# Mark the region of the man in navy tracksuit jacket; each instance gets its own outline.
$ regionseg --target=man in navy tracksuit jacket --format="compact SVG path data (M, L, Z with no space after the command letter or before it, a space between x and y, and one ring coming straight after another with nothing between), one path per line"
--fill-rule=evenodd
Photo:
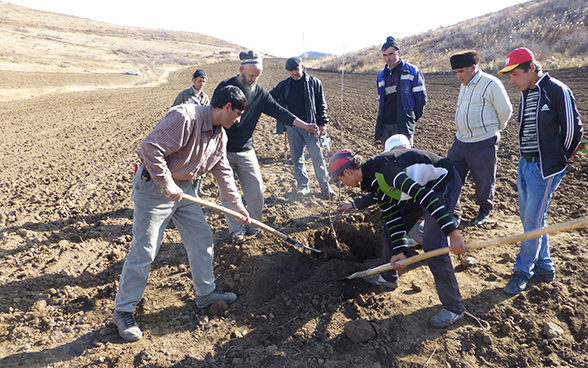
M543 72L530 49L519 48L509 54L505 66L498 74L508 74L511 84L522 92L522 96L519 111L519 139L521 159L519 162L517 187L518 191L520 215L525 232L546 227L545 217L550 200L565 174L566 164L574 158L574 154L582 147L580 143L583 131L573 94L565 84ZM521 248L513 268L514 272L504 290L510 294L517 294L524 290L530 278L534 276L542 280L550 281L555 279L555 267L550 255L548 234L537 238L521 242Z

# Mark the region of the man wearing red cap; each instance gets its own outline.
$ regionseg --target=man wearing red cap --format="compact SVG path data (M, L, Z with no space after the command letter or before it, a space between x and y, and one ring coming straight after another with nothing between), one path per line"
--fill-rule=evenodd
M406 258L407 240L406 233L424 216L423 250L428 251L448 246L448 236L450 243L450 250L457 255L468 251L462 237L452 220L451 215L461 189L461 181L458 174L449 160L423 150L395 148L365 162L350 150L339 151L330 159L330 184L340 180L343 184L360 188L371 195L382 211L385 229L389 231L390 241L384 243L383 252L397 271L405 268L394 263ZM464 309L450 256L446 254L426 260L434 277L438 296L444 308L429 321L433 327L445 328L464 316ZM364 201L359 197L350 202L341 202L338 207L339 213L352 208L364 208ZM389 284L397 283L397 275L385 275Z
M511 84L522 92L519 113L519 139L521 159L518 168L518 178L517 182L520 214L525 232L540 228L546 227L545 217L550 200L566 172L566 163L572 160L577 150L581 148L580 142L583 130L573 94L565 84L543 72L540 64L528 48L518 48L508 55L504 68L499 71L499 75L508 74ZM554 264L550 256L548 234L537 238L521 242L521 248L513 268L514 273L505 288L506 292L514 295L524 290L530 278L534 276L549 282L555 278Z

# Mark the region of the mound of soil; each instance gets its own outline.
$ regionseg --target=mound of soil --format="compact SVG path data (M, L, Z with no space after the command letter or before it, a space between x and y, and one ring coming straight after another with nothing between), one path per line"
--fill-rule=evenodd
M588 366L588 270L588 255L584 246L585 228L551 236L551 247L557 270L556 282L546 283L533 282L516 298L503 292L518 250L517 244L479 250L462 257L452 256L468 316L446 330L431 329L426 323L440 308L432 276L424 263L414 264L401 273L399 289L389 292L356 279L339 282L340 278L380 264L381 216L376 209L336 215L336 201L318 199L318 183L311 177L311 195L298 197L291 163L282 150L283 137L274 134L275 120L263 116L253 137L267 191L264 222L301 243L328 251L321 257L262 232L238 245L231 244L224 217L210 209L204 209L215 236L215 272L220 286L238 294L237 303L201 310L196 307L186 254L177 231L172 227L166 229L159 256L153 264L144 298L135 312L145 338L130 344L120 338L111 319L121 267L130 245L132 222L131 182L138 144L166 112L178 92L189 85L192 68L171 74L167 83L157 87L96 89L0 102L0 119L2 127L0 205L0 367L59 367L535 367L548 366L577 367ZM365 157L375 156L383 149L372 141L377 103L374 75L345 74L342 95L341 74L310 71L322 80L330 110L330 154L343 147L362 151ZM516 185L518 154L517 123L513 117L500 147L495 210L487 224L475 228L471 223L477 212L471 182L462 191L464 218L460 229L468 243L521 233ZM415 146L445 156L455 134L453 119L459 84L454 75L426 75L429 102L415 134ZM583 216L586 206L588 156L580 155L570 166L549 208L548 222L552 224ZM586 117L588 68L552 71L573 89L582 115ZM237 73L237 63L204 65L210 79L205 89L210 95L218 82ZM269 90L288 75L283 68L284 60L267 60L260 83ZM220 204L217 188L211 176L206 176L204 190L213 194L210 200ZM94 82L85 74L75 84L103 85L108 75L100 74ZM356 188L336 188L341 199L348 199L360 194ZM3 73L3 84L17 86L22 74ZM56 78L52 83L62 86L59 75L30 74L29 78ZM507 86L513 104L518 108L519 92Z

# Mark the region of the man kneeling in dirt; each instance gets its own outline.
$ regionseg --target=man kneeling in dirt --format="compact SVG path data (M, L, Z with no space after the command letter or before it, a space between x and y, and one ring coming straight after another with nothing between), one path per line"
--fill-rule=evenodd
M247 107L246 97L238 87L228 86L214 93L210 107L193 104L183 104L172 108L141 143L137 153L142 162L134 174L132 196L134 203L133 236L130 251L125 260L116 297L113 319L122 338L129 341L138 340L143 336L133 317L133 311L142 298L147 283L150 267L158 252L164 230L172 218L187 250L196 296L196 305L200 308L205 308L221 299L228 303L234 302L237 297L234 293L225 292L216 287L213 271L213 234L200 205L181 200L184 193L194 196L193 180L209 170L217 180L219 188L233 209L242 215L238 222L244 224L250 222L249 214L244 207L234 181L232 170L227 159L226 151L227 137L225 131L238 121Z
M449 160L426 151L413 149L393 149L365 162L350 150L338 151L330 160L330 184L340 180L343 184L360 188L373 196L383 214L384 224L390 235L390 242L385 242L383 252L389 259L396 271L393 275L387 275L389 284L398 284L398 271L406 267L394 263L406 258L407 246L407 230L411 229L423 215L425 220L423 243L423 250L428 251L448 246L447 236L450 240L450 250L457 255L468 251L462 237L452 220L452 213L461 189L461 182L459 176ZM444 308L429 321L433 327L445 328L464 316L464 310L459 289L449 253L426 260L434 277L438 296ZM338 212L360 207L362 202L340 202Z

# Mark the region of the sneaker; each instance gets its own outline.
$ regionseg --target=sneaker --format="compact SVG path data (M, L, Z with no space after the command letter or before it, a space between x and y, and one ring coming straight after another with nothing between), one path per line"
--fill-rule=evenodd
M113 320L116 325L118 329L119 335L125 340L133 342L133 341L137 341L142 338L143 335L134 318L133 313L115 310L113 317Z
M228 304L233 303L237 299L237 295L231 292L225 292L218 287L207 295L203 296L196 296L196 304L198 308L205 308L211 305L220 299L224 300Z
M233 244L237 244L243 242L245 238L246 232L241 230L242 231L237 231L231 235L232 237L232 242Z
M430 323L433 327L438 328L445 328L449 326L464 316L463 312L458 314L450 311L444 308L441 311L430 319Z
M380 275L376 275L370 276L363 278L363 281L369 284L386 287L387 288L393 290L397 288L399 284L399 280L397 277L395 282L390 282L386 280Z
M515 271L511 278L503 290L506 292L513 295L519 294L520 292L526 288L528 281L527 277L521 272Z
M309 194L310 193L310 189L308 188L300 188L302 189L298 189L297 194L300 195L304 196Z
M546 270L542 268L536 266L533 268L534 274L534 276L542 280L547 281L553 281L555 278L555 271L553 270Z
M478 214L474 220L473 224L478 226L483 225L486 223L487 223L489 217L489 213L485 212L484 210L480 209L478 213Z
M258 234L262 231L260 228L256 227L248 227L250 228L246 228L246 232L244 233L248 236L254 236Z
M459 215L454 215L452 218L453 221L457 229L458 227L459 229L459 226L461 222L461 216Z

